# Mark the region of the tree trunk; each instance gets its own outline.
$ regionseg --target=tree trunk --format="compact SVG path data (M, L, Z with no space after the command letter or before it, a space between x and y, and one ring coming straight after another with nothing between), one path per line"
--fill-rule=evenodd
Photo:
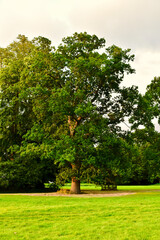
M80 188L80 180L78 180L74 177L73 176L72 181L70 193L75 194L80 194L81 193Z
M73 117L69 116L68 117L68 121L70 133L70 137L73 138L75 134L75 130L77 126L80 122L81 121L81 117L78 117L77 120L71 118ZM75 194L80 194L81 190L80 192L80 180L77 180L76 177L72 177L72 180L70 193ZM77 164L71 164L72 166L72 170L77 169L79 169L79 163L77 167Z

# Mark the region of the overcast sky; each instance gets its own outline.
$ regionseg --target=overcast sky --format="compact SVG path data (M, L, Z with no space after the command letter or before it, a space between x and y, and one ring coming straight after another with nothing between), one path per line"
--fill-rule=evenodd
M155 76L160 76L160 32L159 28L160 22L160 0L0 0L0 47L5 47L14 40L15 40L18 34L24 34L30 39L31 39L37 36L43 36L49 38L52 42L53 45L57 45L63 37L71 35L75 32L82 32L86 31L90 34L95 34L99 37L104 37L106 40L106 47L115 44L123 48L131 48L133 54L135 54L135 60L132 66L136 68L136 74L127 76L124 81L124 86L138 85L141 92L144 93L147 86Z

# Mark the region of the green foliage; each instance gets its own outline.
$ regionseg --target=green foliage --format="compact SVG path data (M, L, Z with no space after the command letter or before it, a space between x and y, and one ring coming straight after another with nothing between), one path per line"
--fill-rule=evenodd
M159 128L160 118L160 77L155 77L152 81L147 87L147 92L143 95L139 95L137 99L137 106L134 108L129 120L132 125L132 129L135 131L131 134L132 142L133 146L134 144L135 149L135 153L133 159L133 175L132 182L142 184L150 183L159 182L160 177L159 172L160 163L159 140L159 133L155 129L155 125Z
M34 110L32 91L30 87L34 84L34 86L39 83L34 81L33 75L31 75L32 81L32 85L30 85L26 75L31 73L32 70L28 61L35 58L32 57L35 55L41 58L52 50L49 47L51 41L40 37L30 41L24 36L19 35L16 41L11 44L5 49L1 49L3 54L1 56L0 85L1 90L0 95L0 131L1 135L0 142L1 147L0 152L1 161L0 164L0 184L1 188L8 190L18 190L44 187L44 183L48 181L54 181L55 179L56 168L54 162L53 156L51 157L47 152L47 144L41 143L44 136L42 129L40 128L38 119ZM28 138L28 143L24 140ZM34 67L38 67L35 64Z
M145 129L137 129L136 131L131 134L131 140L130 144L133 144L133 148L134 150L132 156L132 174L131 183L134 184L148 184L155 183L159 182L160 176L159 172L160 162L159 140L160 134L152 129L151 130Z
M90 35L86 33L76 33L70 37L64 38L57 49L51 46L51 41L41 36L30 41L24 36L19 36L18 41L14 42L7 48L2 51L2 67L0 73L0 83L1 87L0 100L0 133L2 137L0 140L1 145L0 156L3 161L12 159L16 160L17 155L21 158L27 157L28 161L35 158L48 161L50 159L57 164L59 168L65 168L72 169L72 174L79 179L83 176L83 170L99 164L99 170L104 167L103 161L107 159L98 157L96 148L99 149L99 155L109 154L106 169L112 168L106 173L113 172L107 177L111 178L111 175L118 176L121 168L120 159L123 153L120 152L120 158L113 154L117 145L116 141L121 141L118 146L119 151L123 152L122 141L119 137L120 129L119 124L124 121L125 117L130 115L136 106L137 102L138 91L136 87L126 88L120 87L125 74L135 73L130 64L134 59L134 55L130 55L130 49L124 50L114 45L105 49L105 40L94 35ZM108 143L111 139L115 139L113 144ZM16 145L17 150L10 151ZM105 50L100 54L100 49ZM124 168L127 166L122 164ZM109 150L102 150L106 148Z
M32 162L27 161L27 163L26 164L21 162L22 161L13 161L15 162L9 161L0 163L0 190L5 191L23 191L27 189L30 189L43 188L43 181L42 183L40 177L41 173L41 169L38 165L36 161L33 160Z
M130 121L133 125L132 126L133 129L135 129L140 126L140 125L145 127L149 130L154 129L154 127L153 120L157 119L158 121L156 122L160 123L160 77L155 77L147 87L147 90L143 97L143 95L139 95L138 99L137 100L137 107L134 109L133 114L130 119Z
M117 188L117 184L126 183L130 177L131 176L131 172L132 162L131 163L132 155L132 149L131 147L124 139L120 138L108 133L108 135L104 135L103 137L103 141L97 146L96 151L95 163L91 168L86 170L87 176L89 181L101 186L102 190L108 190L115 189Z
M0 191L22 191L31 190L44 189L44 183L48 182L49 181L55 181L55 167L52 161L48 160L47 162L42 160L35 157L25 156L25 158L17 158L13 160L8 161L0 162Z

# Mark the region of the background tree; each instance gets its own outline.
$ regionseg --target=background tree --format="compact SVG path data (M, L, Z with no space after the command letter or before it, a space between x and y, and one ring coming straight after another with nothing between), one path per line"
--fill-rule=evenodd
M2 67L0 73L0 90L1 88L0 97L0 101L1 107L0 118L1 136L4 135L1 139L1 156L4 160L8 158L8 154L7 149L11 146L15 144L21 144L23 134L29 129L31 128L33 120L34 120L33 115L31 117L32 107L30 104L25 102L19 101L19 93L21 90L21 75L24 68L24 58L28 55L32 48L31 42L24 36L19 35L17 42L14 42L7 47L8 48L3 49L4 54L1 58L1 63Z
M159 169L160 165L159 138L160 134L153 129L148 129L144 128L146 129L137 129L133 132L131 134L129 138L128 142L130 145L132 144L134 150L132 156L132 168L130 182L132 184L151 184L159 182Z
M134 167L134 171L133 182L138 183L148 183L159 182L159 167L160 163L159 150L159 133L155 129L155 124L157 128L160 122L160 77L155 77L147 87L147 91L143 96L140 94L137 103L137 107L133 111L132 115L130 119L130 123L132 123L132 128L135 132L132 135L133 139L133 143L136 144L138 156L133 163Z
M49 180L54 182L56 169L53 160L47 156L42 156L42 150L37 152L34 146L32 146L32 151L28 151L27 147L24 155L20 154L19 150L22 145L24 139L24 135L28 133L37 122L33 104L32 97L28 92L29 87L24 79L26 67L29 68L26 64L26 59L32 58L35 53L42 55L42 52L51 51L50 44L52 43L47 39L40 37L30 41L24 35L19 35L16 41L9 45L7 48L1 49L1 59L0 82L0 147L0 159L1 157L0 168L1 175L0 182L0 187L2 188L13 190L20 190L28 188L34 188L43 187L44 183ZM40 144L42 138L39 133L39 137L34 140L34 144ZM27 97L23 96L24 92ZM23 143L23 148L26 146Z

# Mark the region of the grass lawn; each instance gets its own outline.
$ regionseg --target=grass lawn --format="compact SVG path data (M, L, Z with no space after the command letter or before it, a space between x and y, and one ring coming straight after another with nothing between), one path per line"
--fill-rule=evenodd
M139 185L133 186L135 185L131 186L133 185L118 186L117 189L120 191L140 191L145 190L143 191L150 190L160 190L160 184L155 184L153 185ZM101 190L101 187L93 184L83 183L81 185L82 190ZM71 187L71 183L67 183L64 187L61 187L65 189L70 189Z
M156 185L152 186L139 187L133 186L119 187L120 190L138 191L133 195L114 197L98 198L62 197L38 196L3 195L5 194L0 194L0 240L21 240L26 239L30 240L34 239L41 240L60 240L58 239L65 240L88 240L103 239L107 240L114 239L119 240L123 239L127 240L141 240L160 239L160 192L155 190L160 189L160 185ZM86 185L82 186L86 189Z

